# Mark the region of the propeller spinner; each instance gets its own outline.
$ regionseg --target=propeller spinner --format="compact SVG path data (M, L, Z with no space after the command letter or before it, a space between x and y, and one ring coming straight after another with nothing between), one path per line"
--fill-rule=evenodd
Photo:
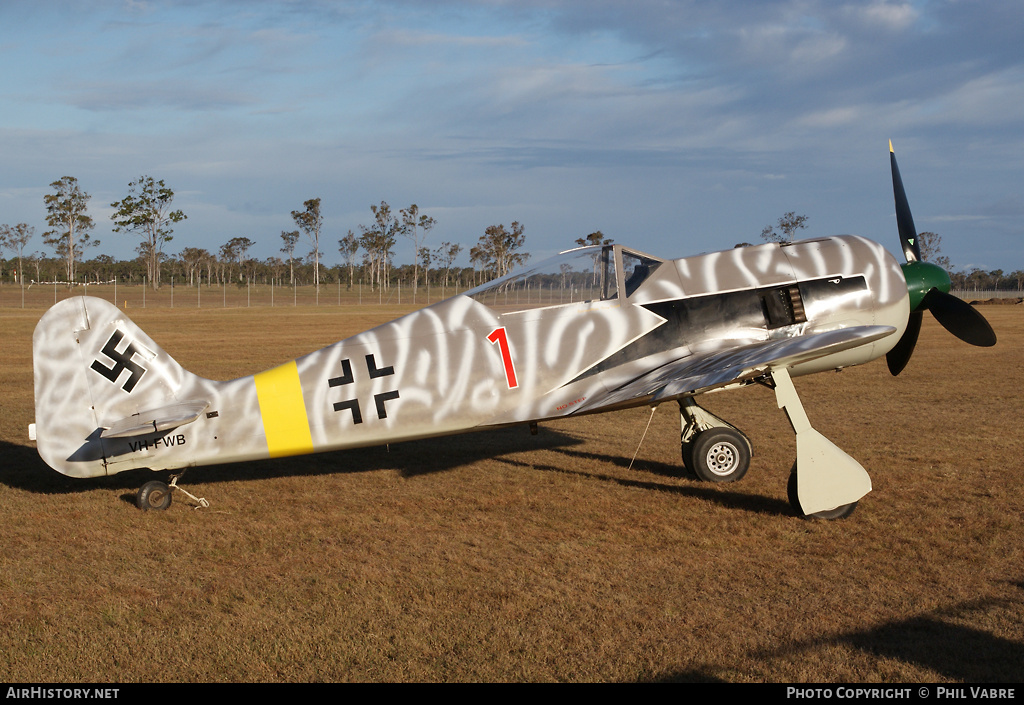
M997 337L986 319L969 304L950 294L951 283L948 273L940 267L922 260L915 226L892 146L890 141L890 156L897 222L901 244L907 263L901 266L908 286L911 313L906 330L894 348L888 352L886 357L890 373L896 376L904 369L912 354L920 332L924 309L928 310L945 329L963 341L976 346L994 346Z

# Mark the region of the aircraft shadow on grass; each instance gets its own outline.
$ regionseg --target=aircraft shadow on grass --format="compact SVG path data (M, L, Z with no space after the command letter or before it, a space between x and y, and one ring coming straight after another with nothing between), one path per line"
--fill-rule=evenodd
M397 471L405 478L452 470L481 461L515 453L564 448L584 442L568 434L548 428L539 428L537 435L530 435L525 425L480 431L455 437L441 437L306 456L254 461L248 463L204 467L201 482L245 481L274 477L309 476L389 470ZM140 477L150 479L153 473L148 470L128 471L116 475L85 480L66 477L48 468L33 447L0 441L0 452L6 461L0 472L0 483L10 487L41 494L78 493L101 487L112 488L137 488Z
M957 683L1019 683L1024 675L1024 644L955 621L975 621L989 610L1019 605L1020 600L983 598L940 609L903 620L890 622L875 628L793 643L774 649L760 651L752 655L754 659L767 662L830 646L850 646L881 659L893 659L917 666ZM724 682L721 666L709 666L673 674L661 680L665 682ZM1017 582L1016 587L1024 589L1024 582ZM929 674L924 682L932 680Z
M712 484L689 482L683 484L629 479L586 470L586 463L607 463L626 469L631 467L652 474L678 478L683 472L682 464L674 465L649 460L635 461L629 457L595 453L564 447L553 447L553 451L577 461L586 461L573 467L532 463L509 457L499 458L500 462L544 471L561 473L600 479L627 487L672 493L682 496L703 499L730 509L741 510L753 513L786 516L792 516L797 513L786 500L728 490L721 484Z
M202 482L244 481L276 477L293 477L392 470L404 477L413 477L446 471L490 459L515 467L595 478L621 485L703 499L729 508L764 514L787 516L795 513L785 500L726 490L722 485L711 486L701 483L668 483L618 477L590 468L604 463L625 469L631 468L668 478L679 478L683 467L649 460L635 461L627 456L596 453L575 449L585 441L549 427L539 427L537 435L531 435L521 426L465 434L456 438L444 437L309 456L257 461L241 465L211 466L203 469ZM138 487L140 478L149 479L153 473L147 470L131 471L89 481L68 478L48 468L33 448L0 441L0 452L7 461L0 473L0 484L40 494L76 494L100 487L129 489ZM552 465L509 456L542 450L553 451L566 457L570 462L563 465ZM130 503L135 502L135 491L122 497Z

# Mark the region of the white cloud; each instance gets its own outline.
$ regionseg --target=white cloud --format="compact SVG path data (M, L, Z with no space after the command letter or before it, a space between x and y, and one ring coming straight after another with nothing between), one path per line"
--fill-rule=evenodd
M949 119L966 124L980 125L991 124L1018 124L1024 121L1024 102L1021 98L1024 94L1024 67L1017 66L973 78L938 100L942 115Z
M847 106L813 112L799 119L798 124L808 127L822 129L826 129L852 125L863 119L865 111L861 108Z
M870 28L894 32L906 30L918 20L920 13L910 2L889 2L885 0L877 0L866 5L862 3L843 6L842 11L846 18Z

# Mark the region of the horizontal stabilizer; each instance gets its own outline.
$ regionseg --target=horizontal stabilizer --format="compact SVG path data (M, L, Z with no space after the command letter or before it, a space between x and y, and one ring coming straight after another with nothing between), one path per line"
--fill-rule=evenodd
M197 419L209 405L208 401L192 400L141 412L120 420L105 428L100 434L100 438L120 438L137 436L166 431L191 423Z

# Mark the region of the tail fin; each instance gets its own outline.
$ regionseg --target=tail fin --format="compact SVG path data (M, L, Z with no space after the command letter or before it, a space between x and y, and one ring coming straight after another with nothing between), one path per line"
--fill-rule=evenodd
M91 477L111 474L127 468L121 447L125 445L124 437L140 431L141 424L150 432L160 431L161 418L166 429L195 419L206 404L177 398L186 377L191 376L120 310L104 300L90 297L72 297L53 306L38 322L33 337L35 400L35 427L38 452L45 462L57 471L73 477Z

